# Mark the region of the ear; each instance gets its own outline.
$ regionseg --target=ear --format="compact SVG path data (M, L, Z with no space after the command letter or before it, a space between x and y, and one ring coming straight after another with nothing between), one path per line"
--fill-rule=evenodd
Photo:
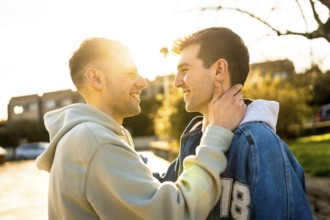
M87 81L89 85L97 90L101 90L103 88L103 84L101 76L101 72L96 69L92 68L88 68L85 73L86 75Z
M228 64L226 60L224 59L219 59L214 63L212 68L214 69L213 72L213 76L215 84L215 86L221 86L221 83L227 78L228 74Z

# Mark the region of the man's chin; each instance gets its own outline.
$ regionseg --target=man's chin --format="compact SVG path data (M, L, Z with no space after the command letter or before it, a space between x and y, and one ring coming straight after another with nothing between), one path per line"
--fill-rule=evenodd
M186 104L185 106L185 110L188 112L194 112L194 111L190 106Z
M132 108L131 111L127 112L125 113L127 113L125 118L132 117L139 115L141 112L141 108L140 107L133 110Z
M201 113L201 111L199 111L199 109L190 105L187 105L186 103L185 108L186 112L190 113L194 113L197 112Z
M134 116L136 116L140 114L141 112L141 108L139 107L133 112L132 113L131 117Z

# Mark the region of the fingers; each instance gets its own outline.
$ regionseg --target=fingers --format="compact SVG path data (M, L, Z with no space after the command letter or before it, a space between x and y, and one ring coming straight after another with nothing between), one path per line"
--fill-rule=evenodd
M241 84L237 84L233 86L230 89L224 93L223 92L223 88L218 86L215 87L213 97L211 102L209 103L214 103L218 100L219 100L222 95L231 96L235 96L236 99L242 99L243 95L241 91L242 87L242 85Z
M243 97L243 93L241 89L237 91L234 95L234 97L239 98L237 99L242 99Z
M219 86L215 86L213 97L210 103L214 103L215 102L221 97L222 93L222 85L221 87Z
M228 90L227 92L229 96L233 96L233 104L237 103L239 107L240 106L244 106L245 104L244 100L243 99L243 94L241 90L242 89L242 85L241 84L237 84L235 85Z
M243 100L242 85L238 84L228 89L220 98L219 91L215 91L213 99L209 106L209 122L212 124L220 125L230 130L234 129L238 126L244 115L246 110L246 105Z
M242 87L242 85L241 84L237 84L233 86L226 92L229 94L233 96L234 96L241 91Z

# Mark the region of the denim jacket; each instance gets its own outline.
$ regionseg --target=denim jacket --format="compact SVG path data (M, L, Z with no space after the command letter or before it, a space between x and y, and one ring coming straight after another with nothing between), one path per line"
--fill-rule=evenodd
M295 219L299 220L312 219L311 213L305 190L304 173L303 169L290 150L285 142L279 138L271 127L263 121L248 121L245 120L234 132L235 135L229 150L225 153L228 161L225 171L221 174L222 192L220 199L209 215L208 219L238 219L242 220L249 219L265 219L269 220L274 219L282 220L289 219ZM166 173L162 177L158 176L159 181L175 181L182 170L182 162L187 155L195 154L195 148L199 144L202 133L202 117L196 117L190 123L185 130L181 138L181 146L180 153L177 159L171 163ZM190 131L197 123L201 124L191 131Z

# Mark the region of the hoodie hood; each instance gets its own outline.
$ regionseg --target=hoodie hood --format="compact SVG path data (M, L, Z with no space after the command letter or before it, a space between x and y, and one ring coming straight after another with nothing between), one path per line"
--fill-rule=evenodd
M279 103L275 101L261 100L260 98L259 100L255 100L250 104L248 106L246 110L246 113L243 119L240 124L251 122L261 121L265 123L275 132L276 132L276 127L278 118L279 108Z
M38 157L36 161L38 168L49 171L52 165L53 160L58 142L60 141L62 137L74 127L79 124L85 122L91 122L99 124L105 127L113 132L120 137L124 137L127 141L130 146L133 146L130 136L127 135L127 131L112 118L108 115L101 111L93 107L86 104L79 103L75 104L69 105L63 108L52 111L45 114L44 119L46 129L49 133L50 143L46 150Z

